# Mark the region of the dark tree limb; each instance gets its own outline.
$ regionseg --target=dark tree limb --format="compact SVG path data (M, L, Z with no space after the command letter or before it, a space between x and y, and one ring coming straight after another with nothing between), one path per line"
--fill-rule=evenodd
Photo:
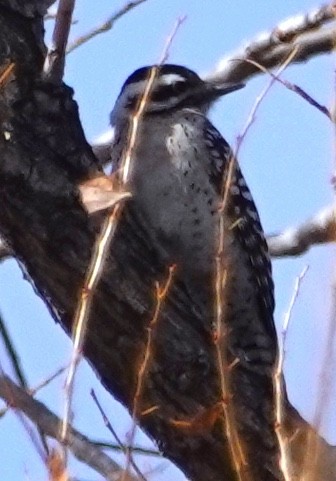
M82 182L96 176L100 168L84 136L71 90L66 86L49 83L41 78L45 54L41 16L25 18L10 7L17 2L0 2L0 66L15 63L15 73L0 86L0 233L55 318L69 334L72 328L72 321L94 242L103 218L99 213L90 218L81 204L78 185ZM149 410L149 414L140 416L139 424L155 439L163 453L180 467L190 479L197 481L235 481L236 477L228 456L228 447L219 422L195 432L181 429L176 421L189 420L214 407L219 400L219 386L208 312L198 299L191 298L188 287L177 279L170 292L160 316L149 373L142 397L141 411ZM148 324L155 308L155 282L165 280L167 271L162 254L148 234L145 220L140 218L130 199L119 225L94 299L83 352L108 390L128 408L132 409L140 356L144 349ZM274 481L282 479L278 469L278 452L274 437L272 393L260 390L260 374L237 366L235 371L236 393L240 415L239 426L249 440L249 470L257 481ZM292 444L295 463L299 465L305 454L302 441L309 427L289 404L286 408L286 428L289 436L299 432ZM325 474L321 469L316 476L316 481L329 481L336 473L330 470L332 456L321 439L322 451L327 454L328 470ZM26 0L23 13L28 6L36 13L38 1Z
M273 258L292 257L298 256L304 254L313 246L335 242L336 236L335 207L332 205L323 209L313 216L301 224L287 228L282 232L275 234L271 234L267 236L267 241L270 254ZM12 256L14 254L0 237L0 261ZM102 144L100 150L97 146L93 151L101 155L100 161L104 155L107 164L110 148L110 144Z

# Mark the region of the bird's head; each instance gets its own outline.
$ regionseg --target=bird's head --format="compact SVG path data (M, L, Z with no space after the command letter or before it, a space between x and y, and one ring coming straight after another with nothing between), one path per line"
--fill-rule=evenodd
M149 115L162 114L176 109L189 108L207 111L210 105L220 97L243 87L245 84L236 84L228 83L224 84L208 82L203 80L193 71L183 66L168 64L164 64L159 66L155 66L142 67L130 75L124 84L119 95L111 115L111 125L114 126L123 118L129 118L138 108L142 99L145 99L145 104L144 115Z

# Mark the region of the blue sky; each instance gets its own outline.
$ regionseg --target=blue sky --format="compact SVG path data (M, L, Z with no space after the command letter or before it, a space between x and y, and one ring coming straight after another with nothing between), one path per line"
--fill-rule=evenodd
M98 37L67 56L66 80L74 89L87 139L92 140L107 129L109 112L124 80L136 68L159 60L166 39L180 15L187 16L171 47L169 62L185 64L201 74L212 69L222 57L262 31L272 29L282 20L297 13L311 10L316 4L307 0L275 1L269 2L240 0L203 2L198 0L148 0L117 23L111 32ZM254 123L240 151L240 164L254 196L267 232L275 232L304 220L332 200L330 180L334 155L331 125L323 115L303 100L280 85L275 85L262 103ZM310 266L294 310L288 335L285 371L290 399L307 419L313 419L320 366L328 324L335 255L332 247L316 247L302 258L274 261L277 305L275 319L279 329L292 292L294 280L306 264ZM51 319L41 300L37 298L14 261L8 261L0 265L0 309L6 320L32 387L69 361L71 345L61 328ZM76 382L75 407L75 426L93 438L110 439L90 395L90 390L93 386L120 437L124 439L131 424L122 407L111 398L98 383L89 366L83 363ZM29 479L46 479L45 470L20 423L13 413L8 413L0 422L0 449L3 461L0 467L0 478L18 481L25 476ZM269 81L265 76L249 82L245 89L223 99L212 111L212 120L232 145L243 128L256 97ZM306 90L321 103L330 106L333 100L334 60L330 54L305 64L289 68L283 76ZM72 38L100 23L123 3L107 1L78 0ZM63 379L59 379L37 396L56 412L62 413ZM336 436L332 428L336 421L332 416L335 401L323 426L324 434L336 444ZM86 479L97 479L98 475L75 462L71 474ZM185 479L173 467L152 476L154 480ZM145 470L155 468L154 460L141 460ZM10 370L0 343L0 358L2 365ZM332 398L336 400L336 391L332 390Z

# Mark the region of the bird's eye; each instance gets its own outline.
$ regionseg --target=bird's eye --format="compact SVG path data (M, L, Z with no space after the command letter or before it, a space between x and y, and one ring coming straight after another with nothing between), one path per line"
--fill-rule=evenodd
M180 82L176 82L171 86L175 93L182 93L186 91L188 86L187 87L187 82L183 81L178 81Z
M126 108L131 109L135 108L137 104L138 100L138 96L134 95L135 96L128 97L126 103Z
M175 97L183 93L187 90L187 87L186 82L182 81L178 82L175 82L171 84L159 86L152 92L151 97L152 100L157 102L164 101L172 97Z

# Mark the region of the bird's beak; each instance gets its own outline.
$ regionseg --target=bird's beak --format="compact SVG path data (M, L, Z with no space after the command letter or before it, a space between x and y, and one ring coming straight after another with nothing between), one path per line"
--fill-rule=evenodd
M224 84L212 84L210 85L208 84L215 98L217 98L223 96L227 94L243 88L245 87L245 83L236 83L238 84L232 83L228 83Z
M199 87L194 90L192 95L192 99L195 104L195 100L197 100L199 106L205 114L208 111L214 102L221 97L229 93L240 89L246 86L242 83L225 83L203 82L203 84Z

